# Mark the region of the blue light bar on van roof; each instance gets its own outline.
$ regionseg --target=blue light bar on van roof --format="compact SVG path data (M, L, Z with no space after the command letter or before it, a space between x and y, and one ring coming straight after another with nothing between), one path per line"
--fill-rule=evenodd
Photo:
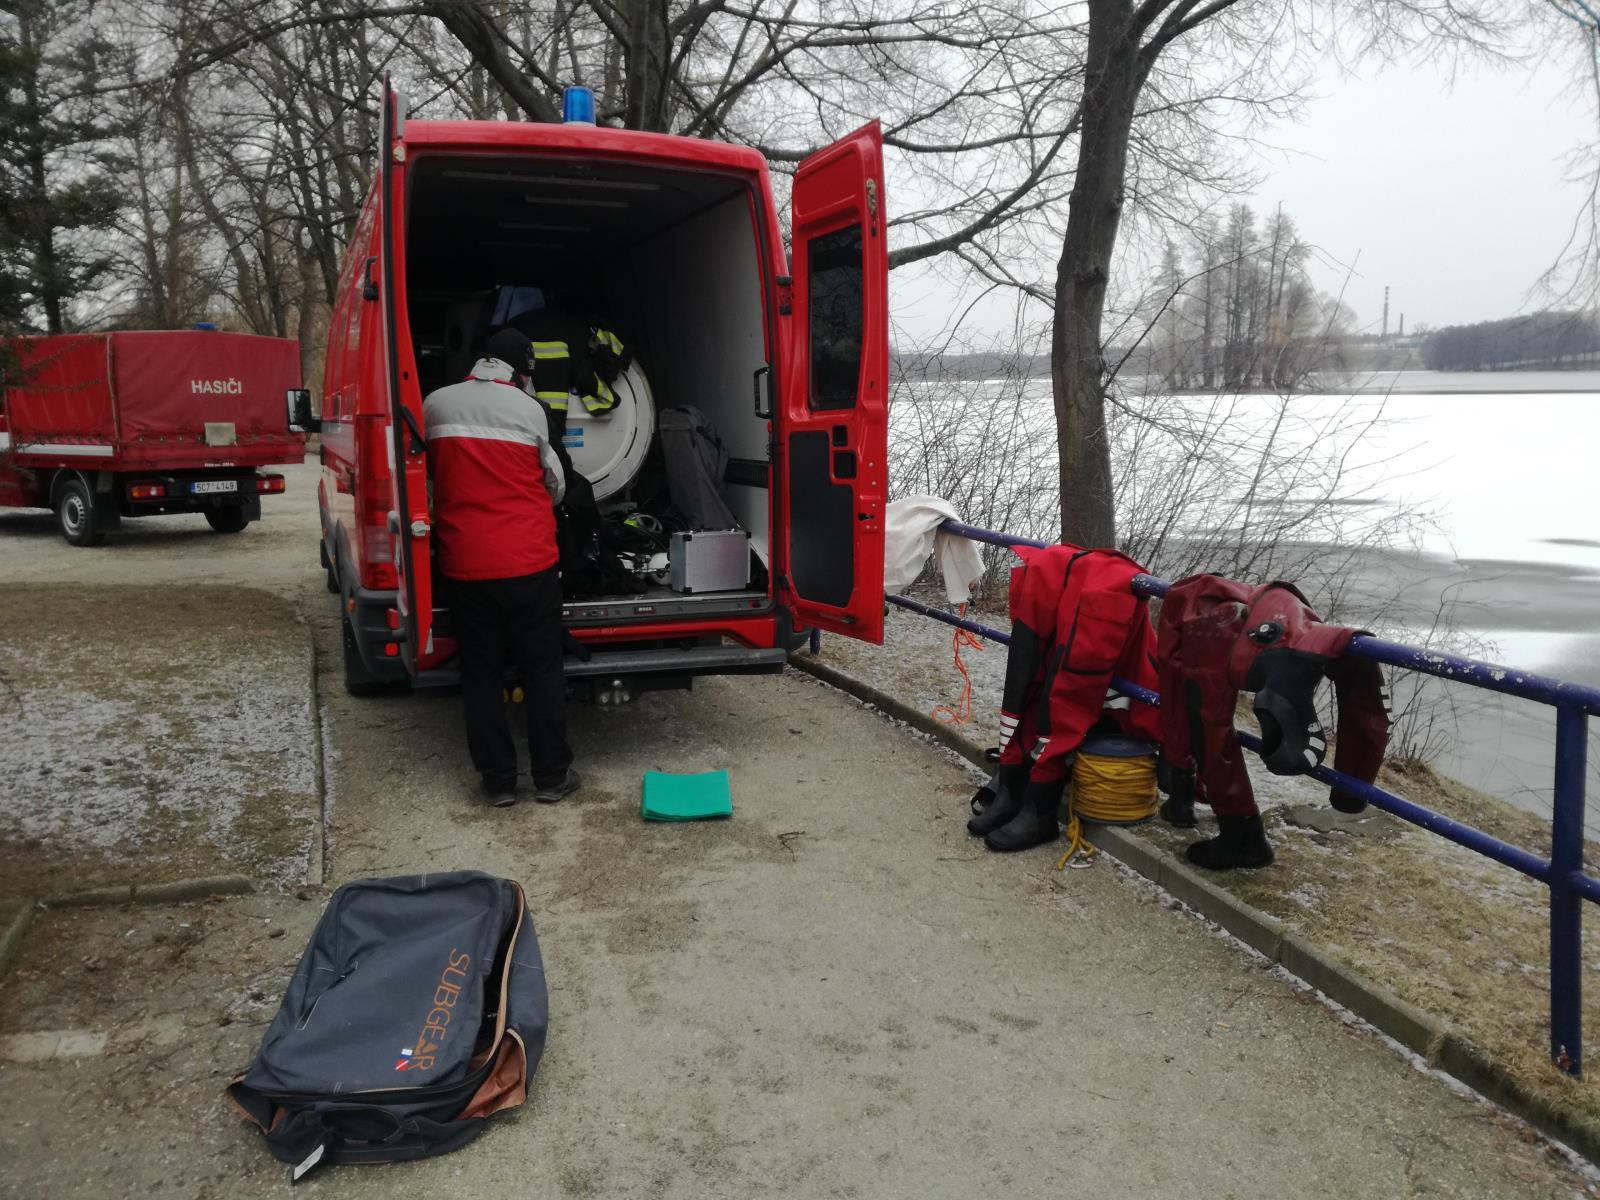
M563 117L564 123L580 123L592 125L596 124L595 105L594 94L590 88L578 86L564 88Z

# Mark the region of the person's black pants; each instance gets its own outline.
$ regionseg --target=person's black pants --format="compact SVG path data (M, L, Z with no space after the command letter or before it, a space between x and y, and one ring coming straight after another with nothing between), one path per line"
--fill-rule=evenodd
M511 789L518 776L518 759L503 701L506 667L514 667L521 675L533 778L536 788L561 784L573 757L567 741L563 668L561 590L557 568L529 575L495 580L446 580L447 594L456 632L469 752L487 787Z

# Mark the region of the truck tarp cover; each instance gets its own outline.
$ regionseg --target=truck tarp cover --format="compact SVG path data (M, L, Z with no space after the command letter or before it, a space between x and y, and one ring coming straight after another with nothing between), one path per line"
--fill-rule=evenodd
M20 368L5 392L6 413L14 442L33 440L136 443L160 440L203 441L206 423L232 423L239 446L289 441L286 392L300 385L299 349L294 340L210 331L123 332L16 339L12 344Z

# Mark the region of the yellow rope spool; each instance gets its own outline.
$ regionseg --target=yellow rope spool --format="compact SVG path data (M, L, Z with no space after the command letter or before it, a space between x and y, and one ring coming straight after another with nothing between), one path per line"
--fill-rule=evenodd
M1083 820L1104 824L1125 825L1139 822L1154 816L1157 810L1156 758L1153 754L1113 755L1091 753L1080 750L1076 758L1067 797L1068 811L1066 834L1068 849L1058 862L1057 870L1063 869L1080 854L1084 866L1092 861L1094 849L1084 837Z

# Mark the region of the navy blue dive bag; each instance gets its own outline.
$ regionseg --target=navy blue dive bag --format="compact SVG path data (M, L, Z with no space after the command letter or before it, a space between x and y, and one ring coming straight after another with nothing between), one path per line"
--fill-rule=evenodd
M548 1022L548 996L539 947L520 884L477 872L463 871L351 882L334 892L251 1066L226 1089L230 1101L264 1133L270 1153L293 1166L296 1180L320 1163L374 1163L423 1158L457 1149L481 1133L490 1114L522 1104L543 1050Z

